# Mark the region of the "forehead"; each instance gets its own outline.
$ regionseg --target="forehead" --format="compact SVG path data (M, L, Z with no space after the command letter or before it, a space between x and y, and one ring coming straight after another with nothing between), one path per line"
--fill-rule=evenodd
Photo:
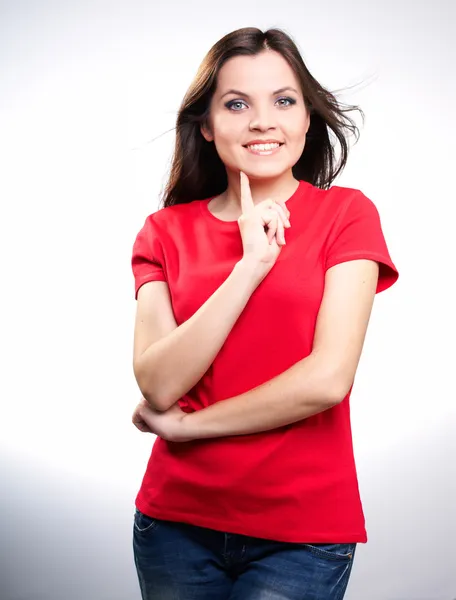
M216 93L223 94L232 88L254 95L256 93L271 93L275 90L288 86L300 89L300 84L293 70L284 58L278 53L274 51L265 51L253 56L237 56L230 59L223 65L218 74Z

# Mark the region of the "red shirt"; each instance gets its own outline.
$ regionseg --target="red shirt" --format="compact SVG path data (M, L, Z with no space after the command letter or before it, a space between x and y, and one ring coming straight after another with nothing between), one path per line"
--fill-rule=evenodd
M287 542L314 543L367 542L367 537L353 451L350 418L349 393L341 403L330 409L296 423L267 432L179 443L172 443L156 438L136 502L138 509L151 517L188 523L221 531ZM278 375L311 353L317 316L323 295L325 270L339 263L356 259L371 259L381 264L377 292L385 290L397 280L398 273L390 258L376 206L361 191L337 186L325 191L301 180L297 190L287 202L292 227L286 231L286 243L273 268L252 295L214 361L197 385L178 401L184 410L198 410L220 400L238 396ZM135 241L132 260L136 295L140 285L153 280L167 281L175 316L178 326L189 319L226 279L243 253L238 223L221 221L208 210L209 198L162 209L148 216Z

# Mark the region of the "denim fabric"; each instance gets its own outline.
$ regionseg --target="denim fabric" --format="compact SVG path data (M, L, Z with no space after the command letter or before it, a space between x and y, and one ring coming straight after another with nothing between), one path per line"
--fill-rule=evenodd
M277 542L258 538L221 532L191 525L152 518L135 509L133 529L133 552L143 600L343 600L351 572L357 543L316 544Z

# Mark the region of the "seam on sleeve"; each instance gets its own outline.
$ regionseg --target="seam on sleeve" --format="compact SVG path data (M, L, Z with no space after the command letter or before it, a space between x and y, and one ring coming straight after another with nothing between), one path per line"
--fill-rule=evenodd
M392 269L396 270L393 264L389 258L383 254L378 253L370 251L357 250L357 251L350 252L338 255L332 258L326 265L326 270L340 263L347 262L351 260L361 259L372 260L386 265Z

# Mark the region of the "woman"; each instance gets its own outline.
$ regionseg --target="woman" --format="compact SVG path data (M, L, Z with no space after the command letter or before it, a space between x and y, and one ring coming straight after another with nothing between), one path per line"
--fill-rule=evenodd
M350 575L357 543L367 542L351 438L349 399L376 291L390 287L399 276L387 250L376 205L358 190L329 185L345 166L348 148L343 130L358 131L333 96L311 76L291 39L283 31L246 28L227 34L207 53L178 113L175 153L163 208L147 218L135 241L132 261L137 302L134 343L134 372L143 397L132 417L139 430L158 435L136 501L133 535L134 555L143 599L342 600ZM341 144L341 159L336 167L329 129Z

